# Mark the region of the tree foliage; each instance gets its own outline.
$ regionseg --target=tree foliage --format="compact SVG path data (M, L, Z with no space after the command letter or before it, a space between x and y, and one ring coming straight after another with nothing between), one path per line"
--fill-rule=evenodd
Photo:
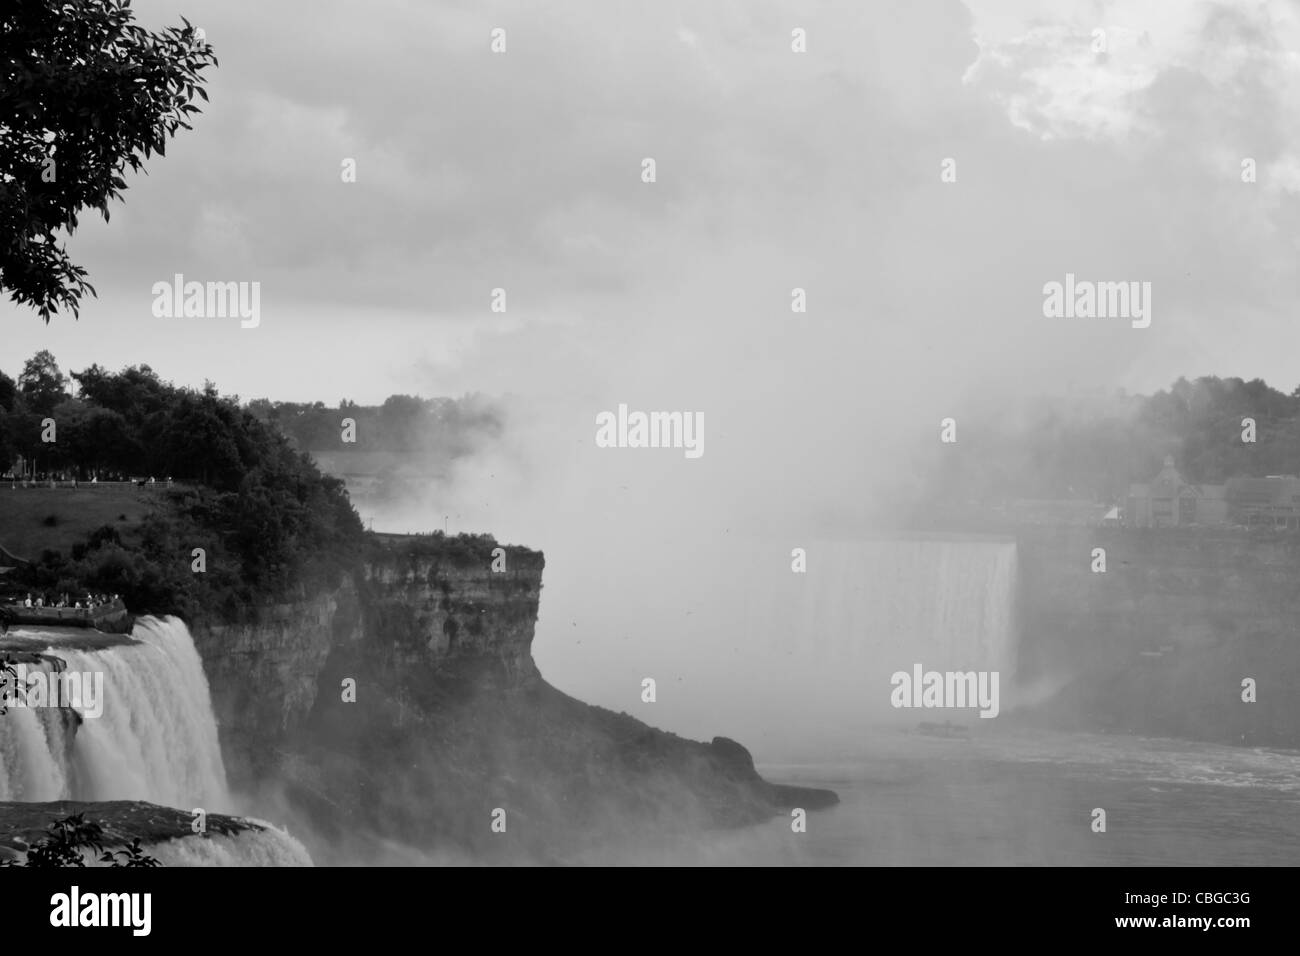
M1019 414L986 415L965 420L962 441L945 450L942 466L930 470L926 483L916 490L917 511L923 513L944 502L988 502L1018 498L1087 499L1108 504L1124 501L1131 483L1147 482L1160 470L1164 457L1172 454L1182 475L1193 483L1221 484L1237 476L1300 475L1300 388L1289 395L1260 381L1206 376L1192 380L1182 378L1151 396L1120 394L1073 401L1044 402ZM1242 441L1243 419L1255 420L1256 441Z
M84 291L96 294L85 269L72 262L58 236L59 230L74 233L82 209L95 209L108 221L110 201L121 200L127 167L137 172L154 152L164 155L167 141L199 110L194 97L207 98L202 71L218 64L212 48L188 21L153 33L135 24L129 0L6 0L0 11L0 288L8 290L13 301L35 307L45 323L61 306L77 316Z
M249 403L249 410L289 436L303 450L339 450L340 422L345 416L356 421L356 442L348 449L361 452L388 452L396 454L424 454L448 461L471 452L484 442L499 437L503 428L502 413L497 404L476 393L457 399L443 397L427 399L404 395L392 395L379 406L362 406L344 399L336 409L320 402L308 403L275 402L259 399Z
M27 851L24 866L42 868L85 867L84 850L93 851L100 862L113 867L159 867L160 862L145 852L138 837L123 849L105 851L103 844L103 829L99 823L85 820L84 814L75 814L52 823L47 829L47 834ZM21 865L10 859L2 859L0 865L9 867Z
M55 407L68 397L65 387L66 381L53 354L46 350L42 350L26 361L17 381L17 388L27 406L32 412L44 416L49 415Z
M286 437L210 384L199 390L174 386L143 365L112 374L94 366L70 377L79 387L77 396L66 398L54 408L58 442L41 444L39 415L27 407L28 394L18 390L12 411L0 411L0 431L16 435L20 452L39 456L42 469L66 469L84 479L105 469L129 476L155 476L158 505L127 538L106 525L66 555L49 550L32 566L15 572L21 583L47 591L84 590L121 594L135 613L176 613L191 621L212 610L227 616L298 584L335 583L360 553L363 530L342 481L322 474L308 455L295 449ZM206 554L207 573L192 573L190 556L196 547ZM167 490L164 479L173 478L176 486ZM56 367L51 356L40 365Z

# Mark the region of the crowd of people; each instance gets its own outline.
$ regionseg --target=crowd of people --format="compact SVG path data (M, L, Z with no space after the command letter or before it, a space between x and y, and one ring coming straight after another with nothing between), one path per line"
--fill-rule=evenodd
M0 476L0 480L8 480L13 487L20 486L25 488L48 487L52 488L63 486L74 488L87 485L94 486L100 483L99 475L93 475L88 481L72 475L39 473L35 475L15 475L11 473ZM153 486L159 483L155 477L137 478L132 476L106 475L104 479L105 483L122 484L134 484L138 486ZM172 487L172 479L169 475L165 481L168 488Z
M39 594L34 598L29 591L20 605L25 608L50 608L88 610L109 606L119 601L119 597L116 593L111 595L87 593L83 599L78 599L74 596L70 596L67 592L49 598L45 595Z

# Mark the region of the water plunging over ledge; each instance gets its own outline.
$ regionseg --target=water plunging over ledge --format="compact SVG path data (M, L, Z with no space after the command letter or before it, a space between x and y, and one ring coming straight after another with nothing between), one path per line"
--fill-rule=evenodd
M103 709L100 717L84 717L56 707L11 707L0 719L0 800L34 801L71 800L141 800L182 808L202 807L214 811L229 810L231 803L207 681L189 630L180 619L144 617L137 621L130 637L100 634L89 630L15 628L3 639L2 649L40 654L43 662L27 666L55 670L62 660L65 672L103 675Z

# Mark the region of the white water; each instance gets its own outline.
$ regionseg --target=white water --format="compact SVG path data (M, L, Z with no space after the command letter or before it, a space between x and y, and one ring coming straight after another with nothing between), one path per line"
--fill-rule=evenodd
M834 663L883 671L910 670L914 662L939 671L999 670L1005 687L1014 672L1016 645L1014 606L1017 555L1014 541L902 539L820 543L816 552L819 573L808 575L798 632L809 637L821 656Z
M717 734L739 740L762 760L801 759L849 746L875 724L977 719L974 709L935 711L892 708L892 675L920 664L927 671L997 671L1002 714L1014 706L1017 647L1017 555L1014 540L985 537L942 539L922 536L845 540L737 536L711 545L706 559L655 565L634 588L618 581L634 571L614 565L588 585L587 597L567 595L543 605L535 651L543 674L564 691L686 736L707 739ZM657 680L657 700L649 705L641 696L644 678ZM793 566L795 546L805 550L806 570L799 574Z
M303 844L283 830L265 821L246 818L264 828L260 830L246 830L231 836L213 833L203 837L184 836L148 845L146 852L163 866L239 866L306 867L315 866ZM83 862L87 867L106 867L110 865L100 860L98 851L81 850Z
M231 813L233 807L222 759L209 688L192 638L184 622L174 617L138 619L131 636L137 643L87 649L84 635L24 628L11 632L29 646L34 638L46 646L44 652L66 661L65 672L103 675L103 699L100 717L87 716L92 708L80 707L83 720L69 740L65 715L51 707L11 707L0 719L0 799L25 802L137 800L188 810ZM286 832L262 821L255 821L265 829L228 836L184 837L150 845L147 852L166 866L309 866L313 864L304 846Z
M0 799L36 802L64 799L96 801L120 799L141 800L184 809L229 810L231 805L207 681L189 630L178 618L139 619L131 636L139 643L96 649L76 649L76 639L51 633L47 652L66 661L66 671L102 673L104 700L100 717L84 717L69 746L62 716L57 709L12 707L0 720ZM40 636L39 630L26 630L24 637Z
M813 743L850 743L874 724L973 718L975 711L895 709L891 704L892 674L911 673L918 663L927 672L998 672L1002 707L1010 706L1018 639L1015 610L1017 558L1015 542L977 539L955 540L909 539L814 542L808 550L808 571L803 575L787 574L780 607L759 610L762 620L777 626L775 649L786 648L776 685L788 683L792 691L782 703L783 718L790 728L790 753L808 753ZM775 703L780 694L775 686L767 694Z
M312 860L305 847L285 831L263 821L255 821L267 828L260 831L245 831L233 836L211 834L205 838L186 837L167 841L150 846L148 853L165 866L269 866L278 867L313 866Z
M747 652L778 662L808 666L829 678L863 680L887 690L889 675L918 663L939 671L978 670L1000 671L1005 686L1014 674L1018 639L1016 615L1017 557L1015 541L990 539L943 540L920 538L812 541L806 547L807 571L792 574L788 562L741 565L749 583L743 602Z

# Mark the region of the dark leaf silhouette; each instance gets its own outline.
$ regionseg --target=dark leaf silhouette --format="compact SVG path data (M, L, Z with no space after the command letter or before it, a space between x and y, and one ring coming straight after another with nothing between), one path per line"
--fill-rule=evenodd
M207 102L202 71L217 64L214 52L190 24L151 33L135 25L130 4L121 0L80 0L58 4L42 0L6 0L0 11L0 63L4 63L4 81L0 85L0 285L15 302L32 306L46 323L61 308L78 316L84 294L96 295L83 269L71 261L58 233L62 227L69 236L78 226L78 210L93 208L109 219L109 201L122 199L124 169L142 170L141 156L165 155L165 139L190 125L184 122L196 92Z
M58 867L82 867L86 865L82 851L89 850L97 854L98 861L114 867L156 867L162 864L145 853L139 838L135 838L128 847L114 851L106 851L102 845L103 833L101 825L84 819L84 814L75 814L51 824L47 830L47 836L28 849L25 865L29 867L53 868ZM0 860L0 866L12 867L20 865L13 859Z

